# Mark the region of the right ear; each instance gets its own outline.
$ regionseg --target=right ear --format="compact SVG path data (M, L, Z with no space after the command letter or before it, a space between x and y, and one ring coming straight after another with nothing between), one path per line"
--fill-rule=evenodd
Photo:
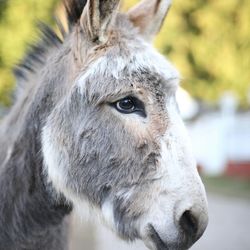
M140 2L133 8L127 13L130 20L134 25L134 26L138 27L141 34L146 40L151 41L157 34L159 32L162 25L167 15L169 9L171 5L171 0L144 0Z
M91 41L104 41L106 36L107 36L109 29L112 24L112 23L116 16L120 1L121 0L88 0L86 5L83 11L80 21L81 25L83 28L87 33Z

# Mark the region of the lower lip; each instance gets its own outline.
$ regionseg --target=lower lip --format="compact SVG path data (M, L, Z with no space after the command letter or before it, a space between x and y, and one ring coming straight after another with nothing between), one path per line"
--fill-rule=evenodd
M169 250L169 248L163 241L152 225L149 225L149 232L150 232L149 236L151 239L155 244L157 248L157 250Z

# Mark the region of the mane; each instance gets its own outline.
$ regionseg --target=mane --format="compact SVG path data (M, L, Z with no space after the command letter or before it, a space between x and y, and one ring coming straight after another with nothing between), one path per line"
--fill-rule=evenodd
M38 43L29 46L29 49L24 58L21 62L14 67L14 74L16 79L17 85L18 90L25 88L24 84L29 78L29 76L35 74L38 69L45 64L48 53L52 48L58 47L62 44L66 36L71 32L73 27L79 20L81 16L83 10L88 0L64 0L63 2L66 14L67 20L67 30L62 24L62 23L59 19L55 18L56 24L59 31L59 34L52 28L44 23L40 22L38 24L38 28L41 34Z

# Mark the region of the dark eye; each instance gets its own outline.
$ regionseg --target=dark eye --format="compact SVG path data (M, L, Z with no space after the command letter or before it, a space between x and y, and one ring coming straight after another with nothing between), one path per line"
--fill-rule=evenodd
M126 114L134 113L138 113L140 115L144 117L146 117L145 109L144 106L143 102L138 99L138 98L130 96L129 96L110 104L113 106L120 112Z
M116 102L116 107L118 111L121 111L130 113L134 111L136 107L135 108L135 104L131 98L127 97L128 98L125 98Z

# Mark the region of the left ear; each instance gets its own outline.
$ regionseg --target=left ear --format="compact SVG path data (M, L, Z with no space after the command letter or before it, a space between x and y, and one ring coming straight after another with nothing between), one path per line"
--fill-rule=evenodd
M85 7L81 16L80 21L81 25L87 33L91 41L97 41L97 40L101 41L105 40L105 38L112 23L112 20L115 19L116 15L119 5L120 0L87 0L87 3Z
M133 8L126 13L128 14L129 18L135 26L139 28L140 32L145 39L149 41L151 41L157 34L160 30L163 23L167 15L169 9L171 5L171 0L143 0Z

